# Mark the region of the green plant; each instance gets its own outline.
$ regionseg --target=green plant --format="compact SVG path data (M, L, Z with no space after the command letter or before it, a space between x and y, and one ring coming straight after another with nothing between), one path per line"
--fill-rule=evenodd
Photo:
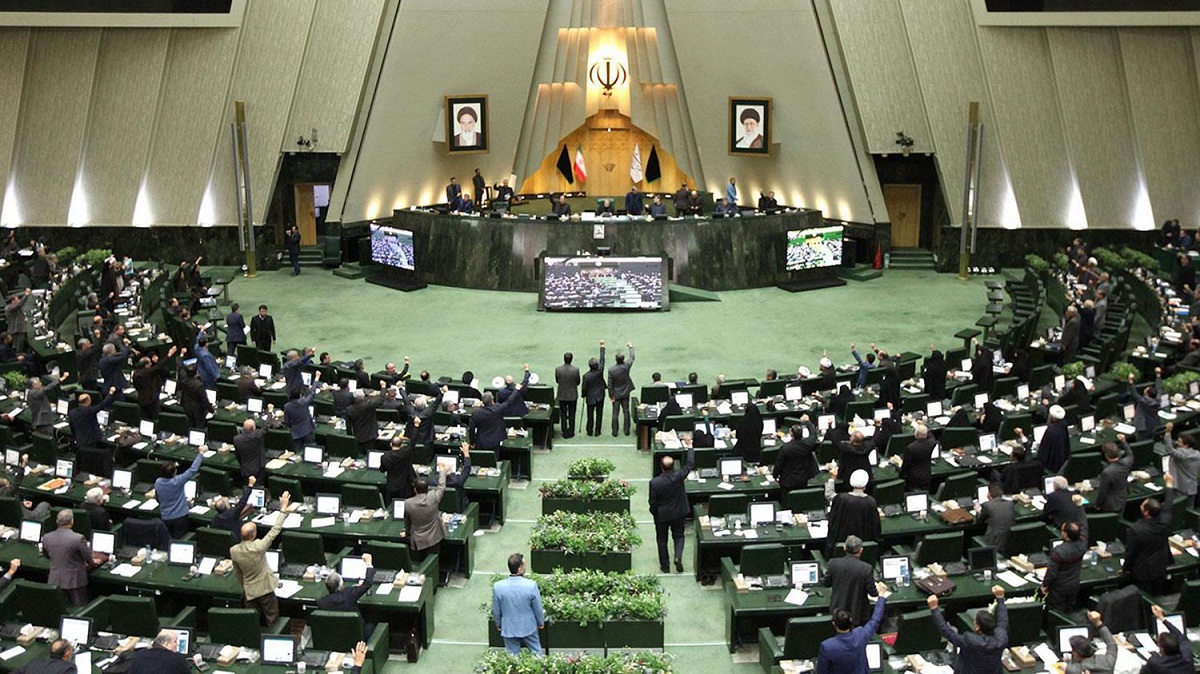
M541 497L546 498L578 499L588 501L600 499L615 499L628 498L634 493L635 488L625 481L608 480L602 481L597 481L573 479L562 479L553 482L543 483L539 490Z
M27 379L26 375L19 371L12 370L3 373L4 378L10 391L17 391L22 389L26 386Z
M593 478L604 477L612 473L615 469L615 464L611 461L607 459L597 458L581 458L573 461L568 465L567 472L568 476L572 478Z
M593 570L579 570L568 572L557 570L551 574L531 574L527 577L538 584L547 618L552 621L570 621L583 623L624 620L661 620L666 614L664 591L657 577L648 575L637 575L630 572L608 572ZM493 583L505 577L499 575L492 578ZM483 607L490 617L490 603Z
M77 249L73 246L65 246L54 252L58 256L58 261L63 264L69 264L74 261L78 254Z
M1125 361L1121 361L1113 364L1109 371L1102 375L1102 379L1123 383L1128 382L1129 375L1139 376L1140 372L1137 367Z
M1129 262L1131 266L1141 267L1150 271L1158 271L1159 267L1158 261L1148 254L1133 249L1127 246L1123 246L1120 250L1120 255Z
M1100 267L1110 271L1126 269L1129 265L1128 261L1120 255L1106 248L1101 247L1093 250L1092 255L1097 261Z
M1038 255L1030 253L1025 256L1025 260L1026 266L1039 275L1047 273L1050 269L1050 265L1045 259Z
M558 511L552 514L540 516L534 526L530 544L532 549L561 550L575 554L590 552L629 552L642 541L636 530L636 524L629 512L617 513L594 512L580 513Z
M1200 373L1188 371L1184 371L1167 378L1163 380L1162 385L1164 392L1173 396L1179 394L1188 395L1190 384L1196 381L1200 381Z
M76 261L82 266L96 266L101 264L106 259L112 255L112 251L108 249L91 249L79 255Z
M1069 380L1078 377L1084 374L1086 370L1086 364L1081 361L1074 361L1067 364L1062 367L1062 374Z
M1059 252L1054 254L1053 258L1054 266L1063 272L1068 270L1069 259L1065 253Z
M671 674L673 659L671 654L664 652L643 651L613 654L603 657L593 655L571 656L552 653L540 658L525 650L514 656L505 651L493 650L484 654L474 669L477 674Z

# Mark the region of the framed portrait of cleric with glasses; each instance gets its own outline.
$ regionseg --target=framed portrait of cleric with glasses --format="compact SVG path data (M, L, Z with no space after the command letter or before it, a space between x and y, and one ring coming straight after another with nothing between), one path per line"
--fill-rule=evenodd
M447 96L445 100L446 115L447 151L452 154L488 153L488 99L486 95L465 95L463 96Z
M729 155L753 155L769 156L771 146L772 98L740 98L730 97L729 102Z

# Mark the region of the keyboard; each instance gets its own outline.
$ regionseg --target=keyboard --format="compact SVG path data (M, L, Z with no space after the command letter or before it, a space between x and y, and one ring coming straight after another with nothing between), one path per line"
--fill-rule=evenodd
M326 651L312 650L308 650L303 653L301 661L314 668L318 667L323 668L329 659L330 652Z
M202 659L212 661L217 660L224 646L222 644L206 643L196 644L196 651L201 655Z
M377 570L373 580L374 583L384 584L393 583L396 577L397 573L396 571L389 571L385 570L383 571Z
M17 638L23 625L15 623L4 623L0 628L0 638L12 640Z
M106 635L102 636L98 636L93 640L91 645L93 649L110 651L115 649L120 643L121 639L116 635Z
M790 586L790 581L787 575L781 574L776 575L768 575L763 577L763 589L772 589L785 588Z
M279 576L286 578L301 578L304 574L307 567L303 564L281 564L279 571Z

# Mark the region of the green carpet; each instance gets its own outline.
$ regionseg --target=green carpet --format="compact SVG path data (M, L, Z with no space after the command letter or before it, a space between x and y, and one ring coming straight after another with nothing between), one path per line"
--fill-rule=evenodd
M926 271L888 271L878 280L799 294L767 289L720 293L721 302L678 304L670 312L629 314L537 313L535 295L432 287L415 293L404 293L333 276L329 271L305 269L298 278L285 271L263 273L257 279L237 279L231 286L231 296L249 316L261 302L270 305L282 347L312 345L341 359L363 357L372 372L409 354L414 369L456 377L468 368L486 382L498 374L517 373L524 362L549 381L565 350L575 352L577 365L594 355L599 338L609 341L609 358L629 340L637 346L637 360L632 372L636 385L647 383L651 372L661 371L667 380L680 380L693 370L710 385L719 372L731 377L760 376L770 366L785 374L803 363L813 369L826 347L836 363L852 362L848 345L855 339L864 350L872 342L890 350L926 353L932 342L944 349L962 345L952 334L978 320L986 303L985 276L967 281ZM606 457L618 466L614 477L630 480L638 489L631 503L644 543L634 551L634 570L643 573L658 573L653 527L646 504L650 457L635 450L630 437L557 440L553 451L536 457L536 477L527 490L509 490L509 522L498 532L478 536L474 574L463 588L444 588L437 593L434 643L415 666L393 661L387 672L469 672L486 645L486 623L481 607L490 600L490 575L503 571L508 554L527 551L532 522L539 514L538 481L564 477L568 461L583 455ZM687 573L662 576L667 595L666 641L680 672L756 672L758 664L734 664L724 645L724 597L718 589L700 587L691 576L691 529L685 556Z

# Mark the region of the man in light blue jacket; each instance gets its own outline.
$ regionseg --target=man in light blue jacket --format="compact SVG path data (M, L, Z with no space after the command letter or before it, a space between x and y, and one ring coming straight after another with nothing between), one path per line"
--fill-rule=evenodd
M535 581L524 578L525 566L523 555L516 553L509 557L508 562L511 577L494 583L492 613L508 652L514 655L519 654L522 645L539 657L543 654L538 631L544 627L544 617L540 592Z
M155 496L159 503L161 517L173 539L181 539L188 531L188 518L189 510L184 485L196 476L202 462L203 452L207 449L204 445L196 446L197 455L187 470L181 474L177 474L177 463L173 460L167 460L163 465L163 475L154 481Z

